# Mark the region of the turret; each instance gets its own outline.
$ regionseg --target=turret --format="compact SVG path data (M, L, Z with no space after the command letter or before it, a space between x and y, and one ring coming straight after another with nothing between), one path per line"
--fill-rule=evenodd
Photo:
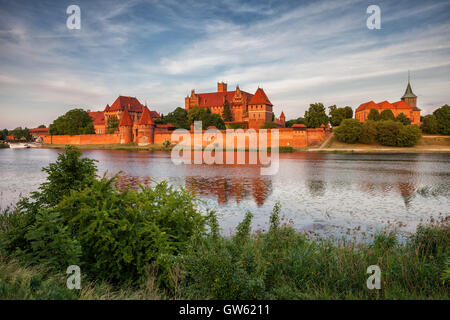
M143 145L150 144L154 143L154 125L155 125L151 117L149 109L147 107L143 107L143 112L138 124L138 135L137 140L139 145Z
M413 108L417 108L417 97L413 92L411 88L409 76L409 72L408 74L408 82L407 87L405 93L401 98L402 102L403 101Z
M129 114L127 109L125 109L120 120L119 127L120 143L123 144L129 143L133 141L132 136L132 121Z
M285 116L283 111L282 110L280 117L280 121L282 125L282 127L285 127Z

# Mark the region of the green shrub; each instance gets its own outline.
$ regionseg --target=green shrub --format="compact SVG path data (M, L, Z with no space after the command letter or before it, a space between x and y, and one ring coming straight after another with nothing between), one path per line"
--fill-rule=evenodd
M438 123L435 116L432 114L430 115L426 115L423 119L421 128L423 132L430 134L437 134L438 132Z
M377 132L376 139L380 144L388 146L396 146L397 144L397 138L403 125L401 123L393 121L394 120L388 120L386 121L381 121L377 122L376 127Z
M355 119L344 119L339 127L334 130L334 133L338 141L344 142L347 143L354 143L358 142L360 138L363 131L362 127L362 123Z
M376 122L372 120L366 120L362 125L362 132L359 141L360 142L364 144L371 144L375 142L376 138L377 131L376 128Z
M421 132L420 128L416 125L406 125L408 126L403 126L400 130L397 139L397 146L402 147L410 147L416 145L419 140L421 136Z
M378 110L376 109L370 109L369 115L368 116L368 120L377 121L378 121L382 118L380 118L380 114Z

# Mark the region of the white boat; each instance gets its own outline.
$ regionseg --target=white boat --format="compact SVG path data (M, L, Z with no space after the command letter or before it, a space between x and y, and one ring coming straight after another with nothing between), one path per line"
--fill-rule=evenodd
M10 143L9 146L10 148L15 149L24 149L29 148L28 144L24 143Z

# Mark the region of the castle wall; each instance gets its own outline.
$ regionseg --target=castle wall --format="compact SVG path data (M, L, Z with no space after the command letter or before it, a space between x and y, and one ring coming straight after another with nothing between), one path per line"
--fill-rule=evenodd
M320 128L314 129L310 128L303 130L298 130L291 128L279 128L279 146L290 146L296 148L301 148L318 144L324 140L329 133L328 128ZM93 134L88 135L69 135L47 136L43 138L44 143L51 144L71 144L75 145L92 144L116 144L121 143L121 139L120 134L105 134L101 135ZM176 131L160 130L154 130L153 137L154 144L161 144L166 140L170 141L174 144L178 142L181 134ZM217 141L218 145L226 146L226 138L225 131L222 129L222 141ZM211 143L209 140L205 139L205 131L202 131L203 135L202 144L203 148ZM190 131L191 146L194 146L194 132ZM270 146L271 138L270 132L267 133L267 145ZM249 138L245 136L245 148L249 148ZM243 137L234 137L234 146L238 145L236 140ZM259 130L256 130L256 142L259 138ZM244 130L244 135L249 131ZM138 142L143 142L138 137Z

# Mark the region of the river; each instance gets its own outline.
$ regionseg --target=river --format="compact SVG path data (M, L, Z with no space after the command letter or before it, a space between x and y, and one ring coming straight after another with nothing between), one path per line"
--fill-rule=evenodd
M97 164L100 174L106 172L110 175L122 171L121 183L135 185L139 183L148 184L164 180L175 186L184 186L195 192L203 202L200 207L203 212L208 208L216 210L223 233L228 234L242 219L247 209L254 213L253 229L267 229L270 213L275 203L280 202L282 209L282 221L293 225L295 229L312 231L321 234L342 235L354 230L370 234L377 230L396 227L400 231L413 231L419 223L429 219L450 216L450 154L333 154L300 152L280 154L280 164L278 174L271 176L260 176L260 166L252 165L173 165L169 153L157 152L98 150L85 150L83 156L99 160ZM56 160L59 150L49 149L28 149L22 150L0 149L0 205L4 208L37 188L46 178L41 168Z

